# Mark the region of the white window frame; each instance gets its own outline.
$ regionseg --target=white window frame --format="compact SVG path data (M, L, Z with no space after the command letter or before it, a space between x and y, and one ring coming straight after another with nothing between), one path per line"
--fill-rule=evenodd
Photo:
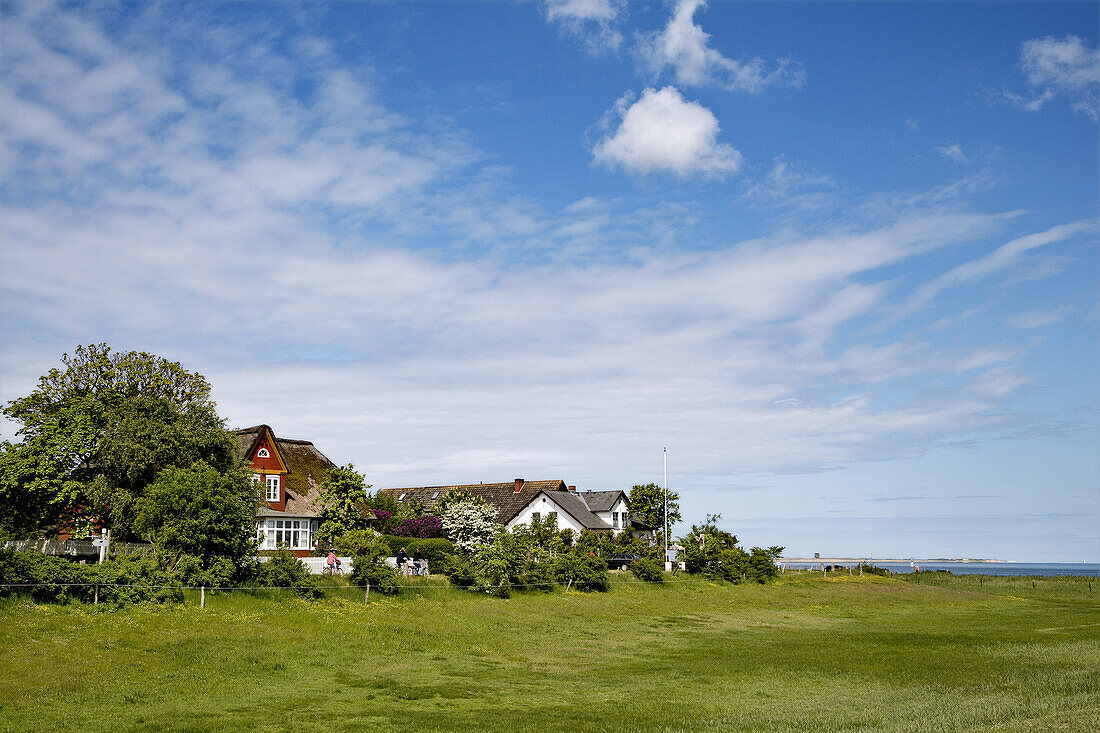
M312 527L314 523L307 519L295 518L266 518L262 523L258 523L258 535L261 541L261 550L274 550L284 547L294 550L307 550L312 548Z
M265 483L266 486L265 497L268 502L278 503L280 499L280 476L277 474L270 474L266 476Z

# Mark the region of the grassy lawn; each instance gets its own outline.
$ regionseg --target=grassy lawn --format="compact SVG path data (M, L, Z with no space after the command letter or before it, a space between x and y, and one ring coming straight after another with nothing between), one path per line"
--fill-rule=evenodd
M565 731L888 730L1096 730L1100 717L1100 583L1068 579L1017 580L909 580L788 573L771 586L737 587L695 580L658 587L616 581L607 594L519 594L505 601L434 587L395 599L372 598L368 607L357 589L335 590L322 601L306 602L289 596L208 595L205 611L193 605L125 609L37 606L11 599L0 606L0 730L218 731L559 730Z

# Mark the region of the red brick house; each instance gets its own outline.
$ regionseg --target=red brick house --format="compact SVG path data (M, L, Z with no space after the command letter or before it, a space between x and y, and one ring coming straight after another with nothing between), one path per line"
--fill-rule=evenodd
M260 425L236 431L238 458L246 462L250 468L259 494L257 513L257 534L262 552L274 550L284 546L300 557L308 557L315 545L314 537L319 525L319 512L314 506L323 480L335 465L309 441L276 437L269 425Z

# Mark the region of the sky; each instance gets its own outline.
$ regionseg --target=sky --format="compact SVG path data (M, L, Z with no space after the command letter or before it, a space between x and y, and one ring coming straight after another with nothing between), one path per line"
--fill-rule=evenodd
M20 397L79 343L153 352L205 375L230 427L270 424L279 436L311 440L337 464L354 463L374 488L560 478L583 489L615 489L664 480L681 495L682 531L712 513L746 545L784 545L789 556L977 557L1027 561L1100 562L1100 262L1098 258L1100 63L1097 3L620 2L616 0L546 0L538 2L56 3L0 2L0 401ZM0 435L14 441L18 425L4 423Z

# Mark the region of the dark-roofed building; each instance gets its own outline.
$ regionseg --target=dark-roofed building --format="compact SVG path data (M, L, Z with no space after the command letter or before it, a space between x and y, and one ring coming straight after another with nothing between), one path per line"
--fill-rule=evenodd
M609 525L615 533L630 528L628 500L626 492L618 490L610 491L585 491L577 492L577 496L583 500L590 511Z
M245 461L251 469L254 482L260 494L257 512L257 533L263 550L274 550L283 545L300 557L308 556L315 545L314 538L319 522L319 513L313 505L319 494L320 484L335 465L309 441L278 438L267 424L236 430L238 458Z
M548 515L555 515L559 528L575 530L612 531L612 526L592 512L573 487L567 486L562 480L550 481L527 481L517 478L513 482L503 483L397 488L388 488L381 491L392 496L399 502L415 500L424 505L426 511L430 512L444 495L453 490L462 491L484 500L497 510L496 522L510 529L517 524L529 524L533 518L544 518Z

